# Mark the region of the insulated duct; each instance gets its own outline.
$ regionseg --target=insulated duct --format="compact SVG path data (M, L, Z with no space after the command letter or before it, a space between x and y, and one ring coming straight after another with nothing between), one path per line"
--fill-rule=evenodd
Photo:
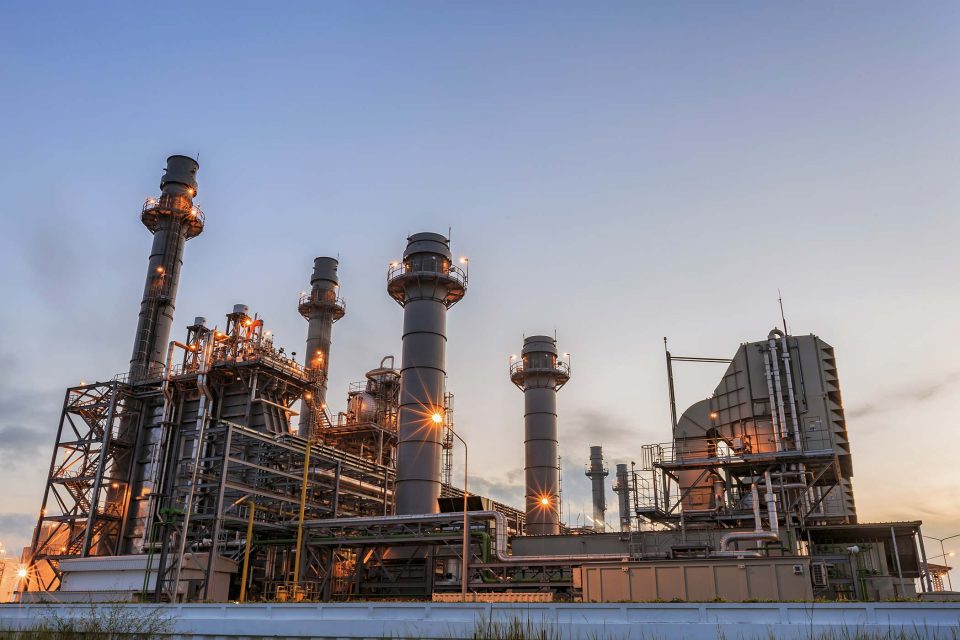
M401 263L392 264L388 272L387 287L389 295L404 308L404 316L398 427L397 466L395 491L397 515L437 513L441 486L441 462L445 399L446 311L464 297L467 283L466 274L453 265L449 239L433 232L410 235Z
M559 359L555 338L539 335L525 338L520 359L512 360L510 366L510 380L524 392L525 420L525 477L526 535L555 535L560 533L559 502L559 473L557 419L557 392L570 378L569 364Z

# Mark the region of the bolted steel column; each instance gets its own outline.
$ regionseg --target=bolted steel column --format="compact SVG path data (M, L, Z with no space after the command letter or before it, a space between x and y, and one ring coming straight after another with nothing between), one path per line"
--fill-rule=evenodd
M593 514L594 530L599 533L605 532L605 513L606 509L605 492L605 478L610 474L603 460L602 446L590 446L590 462L585 474L591 481L592 491Z
M524 392L525 416L525 476L526 534L531 535L551 535L560 533L559 510L559 476L557 418L557 392L570 378L569 364L559 359L555 339L542 335L525 338L520 360L511 361L510 380Z
M184 246L187 239L197 236L202 232L204 224L203 213L192 203L197 191L196 174L200 165L188 156L175 155L169 157L161 183L161 194L159 198L148 198L141 212L141 221L154 235L130 366L130 379L135 381L150 378L159 378L162 373L172 325Z
M310 292L301 295L298 308L300 313L309 322L304 360L305 367L315 378L314 390L304 397L298 429L299 436L309 438L317 435L326 406L326 397L332 329L333 324L345 315L345 305L338 295L338 260L330 257L317 257L314 261Z
M446 321L447 310L465 296L467 280L465 273L453 265L449 239L433 232L410 235L401 263L392 264L388 272L388 292L404 309L404 316L398 430L397 463L395 491L396 513L401 515L437 512L441 485L442 432L444 426Z

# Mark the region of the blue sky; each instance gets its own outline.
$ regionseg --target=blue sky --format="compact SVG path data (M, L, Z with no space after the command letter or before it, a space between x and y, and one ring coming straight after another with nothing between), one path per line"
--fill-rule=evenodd
M150 238L137 217L143 198L156 193L165 157L174 152L201 156L199 204L208 213L205 233L187 244L176 326L202 314L215 321L240 301L260 313L288 351L301 347L306 328L295 307L316 255L339 255L348 315L335 328L331 367L331 408L342 408L347 385L389 353L399 355L401 311L384 292L385 267L401 253L407 233L453 228L454 253L471 257L471 287L449 318L448 370L459 429L470 443L476 487L517 503L522 463L522 396L507 380L506 361L527 334L557 331L562 350L573 352L574 378L559 397L568 514L586 510L590 486L581 472L589 444L605 444L610 464L637 458L641 444L669 438L661 337L669 336L676 353L730 357L740 342L762 338L779 319L777 288L782 290L792 331L818 334L837 348L855 462L854 484L862 521L923 518L931 535L960 533L957 418L960 401L958 258L958 54L960 6L953 3L324 3L190 3L81 5L36 2L5 5L0 32L1 219L0 249L0 538L10 550L26 539L39 502L64 386L122 372L129 357ZM721 372L708 368L683 368L678 381L682 405L709 395Z

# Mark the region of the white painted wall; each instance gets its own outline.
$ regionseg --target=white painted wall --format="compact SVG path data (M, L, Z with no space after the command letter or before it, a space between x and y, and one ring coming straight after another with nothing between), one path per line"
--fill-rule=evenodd
M176 640L222 640L265 637L312 638L470 638L479 620L491 619L506 622L515 619L557 630L560 638L623 639L682 638L692 640L715 640L722 631L725 638L816 638L818 633L834 629L886 632L893 627L907 630L910 638L956 638L960 632L960 603L768 603L546 604L349 603L345 604L259 604L115 605L160 610L172 620ZM45 615L72 616L90 611L88 605L0 605L0 628L27 628Z

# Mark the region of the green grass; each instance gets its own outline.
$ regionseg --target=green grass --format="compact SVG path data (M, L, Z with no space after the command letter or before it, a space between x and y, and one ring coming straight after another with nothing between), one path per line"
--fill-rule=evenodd
M0 637L4 640L161 640L168 637L168 633L172 630L172 621L158 609L146 609L137 607L97 606L92 605L80 616L62 617L54 609L45 614L31 628L16 630L0 630Z

